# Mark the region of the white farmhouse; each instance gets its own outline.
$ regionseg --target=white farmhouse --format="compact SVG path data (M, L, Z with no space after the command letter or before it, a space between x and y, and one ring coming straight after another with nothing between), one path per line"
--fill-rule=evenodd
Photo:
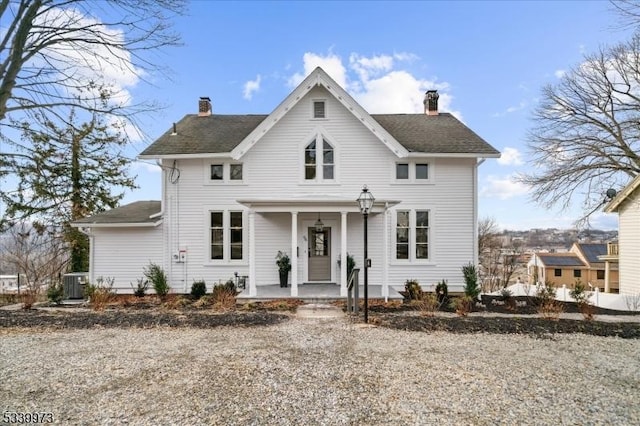
M617 212L619 216L618 245L616 253L611 253L619 261L619 284L620 294L629 295L635 295L640 294L640 184L640 175L637 176L605 206L605 212L610 213Z
M315 69L270 115L213 115L209 98L200 98L199 113L187 115L141 153L140 158L158 160L162 166L162 201L140 201L74 223L91 236L91 282L100 276L114 277L117 290L128 293L150 261L164 266L174 292L189 292L193 281L203 279L209 284L233 278L234 273L248 277L247 295L257 296L262 288L279 284L279 274L275 261L279 250L290 255L289 295L298 296L301 287L314 283L332 283L346 296L346 268L347 252L354 257L358 268L364 266L363 217L356 202L365 184L376 200L368 221L369 285L379 286L381 295L389 295L389 287L401 287L407 279L416 279L425 287L447 279L451 292L463 289L462 265L477 261L477 168L485 158L499 158L499 152L449 113L438 113L436 91L427 92L424 114L370 114L320 68Z

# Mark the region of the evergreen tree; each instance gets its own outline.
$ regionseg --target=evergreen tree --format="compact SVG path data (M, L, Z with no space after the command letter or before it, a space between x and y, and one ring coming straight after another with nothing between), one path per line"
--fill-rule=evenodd
M2 220L6 224L17 221L27 220L43 226L65 239L70 251L70 271L88 271L88 238L78 230L69 226L70 222L117 206L124 195L123 189L135 188L134 178L129 176L127 167L130 160L121 152L128 141L120 125L106 123L104 116L94 112L83 121L73 108L65 122L54 121L41 114L35 116L37 120L14 123L21 131L21 142L13 143L16 154L8 161L12 172L18 179L17 190L0 194L1 199L6 205L6 217Z

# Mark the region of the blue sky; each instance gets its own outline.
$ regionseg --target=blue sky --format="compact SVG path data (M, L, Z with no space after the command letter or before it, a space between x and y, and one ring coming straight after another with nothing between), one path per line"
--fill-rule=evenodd
M307 72L319 65L341 84L371 113L420 112L425 89L439 89L441 110L453 112L468 126L503 153L502 160L489 159L479 168L479 217L494 217L502 228L520 229L556 227L568 229L579 214L579 206L568 212L549 211L528 202L529 189L511 181L513 174L528 169L525 136L532 124L530 114L544 84L558 82L558 76L581 61L583 53L596 51L602 44L626 40L630 34L615 28L616 17L607 1L578 2L363 2L225 2L199 1L191 3L188 15L177 19L175 28L182 36L185 46L169 49L157 57L171 69L171 79L158 76L146 76L154 85L126 83L133 99L155 99L167 105L166 109L143 120L144 130L154 140L186 114L196 113L198 96L210 96L215 114L269 113L280 103ZM126 195L124 202L160 198L160 176L158 167L140 162L133 166L140 188ZM592 222L593 228L616 229L616 215L596 214ZM131 149L131 156L136 156L148 142L136 142Z

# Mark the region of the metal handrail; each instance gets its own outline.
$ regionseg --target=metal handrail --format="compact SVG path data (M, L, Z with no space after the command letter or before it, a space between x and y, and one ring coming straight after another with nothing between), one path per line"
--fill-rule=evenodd
M359 298L359 268L354 268L349 276L347 284L347 312L358 314Z

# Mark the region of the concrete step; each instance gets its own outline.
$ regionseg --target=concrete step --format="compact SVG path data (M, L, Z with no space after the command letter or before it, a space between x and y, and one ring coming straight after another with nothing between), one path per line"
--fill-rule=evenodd
M297 308L296 315L299 318L341 318L345 316L344 311L340 308L332 305L321 303L311 303L309 304L302 305Z

